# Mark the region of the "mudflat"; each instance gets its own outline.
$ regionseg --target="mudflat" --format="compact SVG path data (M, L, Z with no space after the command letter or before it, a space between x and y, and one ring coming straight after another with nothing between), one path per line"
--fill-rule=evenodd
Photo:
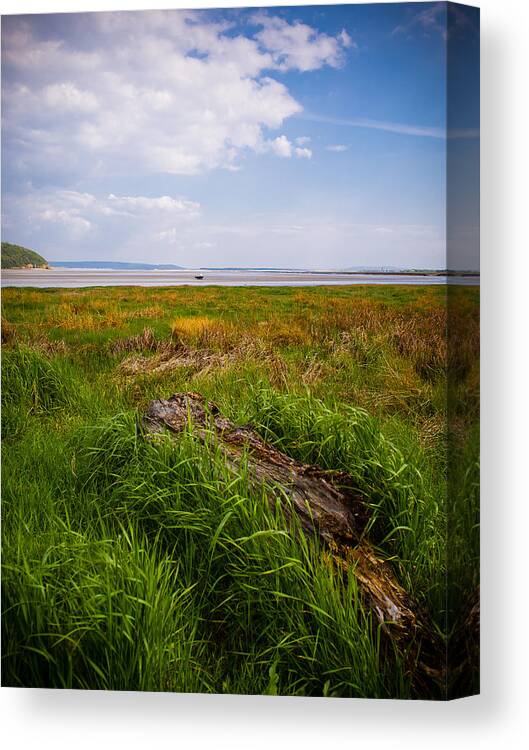
M48 269L6 269L1 272L1 286L48 288L68 288L102 286L178 286L190 284L196 286L308 286L331 285L383 284L430 285L447 283L447 276L432 275L332 273L328 272L231 270L185 270L137 271L52 268ZM479 285L479 277L450 278L450 283L463 283L467 285ZM195 278L199 273L204 277L200 279Z

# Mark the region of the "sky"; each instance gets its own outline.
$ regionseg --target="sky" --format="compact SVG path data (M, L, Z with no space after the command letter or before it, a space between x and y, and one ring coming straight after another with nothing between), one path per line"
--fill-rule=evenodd
M450 267L477 268L479 239L479 19L476 10L453 6L448 18L446 3L390 4L258 8L197 11L150 11L4 16L2 22L2 238L35 249L50 260L105 260L171 263L188 267L226 266L331 269L362 267L442 268L447 266L446 210L453 219L448 238ZM458 66L446 65L451 49ZM446 98L448 76L452 102Z

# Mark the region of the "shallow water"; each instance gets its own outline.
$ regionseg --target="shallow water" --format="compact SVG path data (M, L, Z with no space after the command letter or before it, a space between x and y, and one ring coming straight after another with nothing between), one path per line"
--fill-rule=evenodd
M305 286L371 284L435 285L447 283L447 276L410 276L398 274L379 275L373 274L357 274L275 271L239 271L219 270L203 271L204 278L200 280L194 279L198 271L184 270L158 271L137 270L137 271L54 268L50 269L4 269L1 274L1 287L70 288L100 286L179 286L183 285L206 286L210 285L229 286ZM479 277L451 277L450 283L470 285L479 285Z

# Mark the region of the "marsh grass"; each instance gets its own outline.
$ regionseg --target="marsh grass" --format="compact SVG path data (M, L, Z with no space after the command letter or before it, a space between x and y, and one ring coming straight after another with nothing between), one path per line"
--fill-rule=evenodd
M238 424L252 423L264 438L299 460L349 472L372 510L370 533L404 585L446 635L446 535L452 511L457 512L458 578L448 605L455 612L476 580L472 573L479 552L475 337L456 352L454 363L447 360L443 295L438 289L353 287L332 289L127 289L51 291L5 289L3 293L4 346L2 362L3 498L3 685L342 696L411 697L411 669L405 655L395 652L361 604L354 578L336 569L329 554L249 483L244 469L235 476L212 444L203 446L188 432L178 440L146 441L137 417L151 399L183 390L200 391ZM182 366L125 377L119 367L128 356L154 357L175 351L214 355L211 366ZM447 367L459 372L453 395L458 462L451 473L453 506L447 506ZM459 307L463 329L476 331L477 290L469 290Z

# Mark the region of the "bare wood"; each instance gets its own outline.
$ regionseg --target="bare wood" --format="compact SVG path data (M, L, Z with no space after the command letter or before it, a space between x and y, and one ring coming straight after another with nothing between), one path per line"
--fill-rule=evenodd
M417 605L398 582L390 564L379 557L366 535L366 528L370 513L363 497L355 487L352 477L343 472L328 470L296 461L262 439L251 426L237 427L220 413L217 407L197 393L178 393L165 400L156 400L151 402L143 418L143 424L148 433L180 433L188 427L205 443L213 436L229 467L236 473L244 463L249 482L257 489L265 487L270 503L280 502L287 516L294 510L306 535L317 534L331 551L333 562L340 569L355 576L364 601L390 638L407 653L415 664L414 682L424 689L429 681L437 683L444 681L444 644Z

